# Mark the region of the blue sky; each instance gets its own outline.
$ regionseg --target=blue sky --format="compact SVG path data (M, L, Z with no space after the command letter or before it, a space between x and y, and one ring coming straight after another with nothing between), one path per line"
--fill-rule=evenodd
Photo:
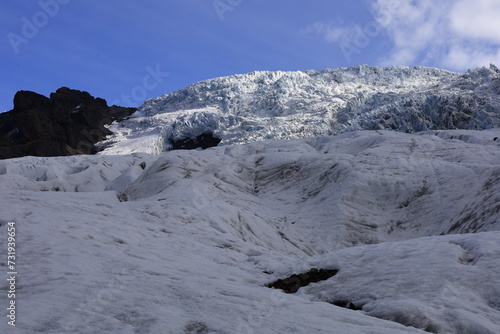
M159 96L204 79L259 70L300 70L345 67L358 64L381 65L424 65L462 71L479 66L500 63L500 1L494 0L361 0L347 1L325 0L300 1L294 0L154 0L129 1L106 0L17 0L4 3L0 16L1 37L0 59L2 66L0 94L0 111L11 110L14 93L19 90L31 90L47 96L61 86L87 91L93 95L104 98L111 104L138 106L146 99Z

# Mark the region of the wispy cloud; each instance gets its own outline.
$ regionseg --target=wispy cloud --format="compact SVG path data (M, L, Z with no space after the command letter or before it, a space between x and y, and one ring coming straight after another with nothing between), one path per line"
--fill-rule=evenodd
M350 26L345 26L341 23L336 23L332 22L326 23L316 22L305 29L305 33L315 33L321 35L327 42L334 43L339 43L353 32L351 31L356 27L352 25Z
M456 70L463 70L474 67L488 65L492 63L500 63L500 19L500 3L496 0L454 0L440 1L424 0L418 1L404 0L400 1L390 0L376 0L373 9L376 17L389 17L385 28L393 44L393 49L380 61L385 64L418 64L427 65L432 64Z
M449 15L451 27L456 33L464 37L482 40L493 43L500 44L500 2L497 0L479 0L471 1L461 0L456 2L456 3Z
M348 62L352 62L352 56L359 53L370 44L373 38L379 35L382 29L382 25L375 20L373 20L363 26L356 24L345 25L341 23L332 22L326 23L317 22L308 26L304 31L307 33L315 33L323 37L327 42L338 44L344 56Z
M382 65L418 65L437 66L455 70L464 70L479 66L486 66L493 62L500 65L500 0L445 0L441 1L427 0L373 0L371 8L373 15L373 21L359 24L345 24L341 22L333 22L325 23L317 22L307 27L306 32L319 34L326 42L338 44L348 59L354 54L363 52L364 44L368 45L375 37L380 37L382 30L393 46L375 61Z

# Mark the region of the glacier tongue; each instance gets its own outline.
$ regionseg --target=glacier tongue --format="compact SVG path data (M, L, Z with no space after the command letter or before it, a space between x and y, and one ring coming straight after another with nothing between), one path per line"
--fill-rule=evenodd
M251 142L269 139L293 139L335 134L349 131L386 129L409 133L428 130L449 129L486 129L500 126L500 73L495 66L470 70L464 74L431 68L398 66L381 68L362 65L346 68L307 71L303 72L256 72L202 81L186 88L148 101L129 119L110 126L115 135L97 145L103 150L102 154L125 154L135 152L158 154L167 150L172 142L210 132L221 138L221 145Z
M0 235L7 236L8 222L15 222L18 230L18 324L16 330L20 333L178 333L191 334L264 333L306 333L391 334L432 332L441 334L500 333L500 199L500 129L478 131L457 130L407 134L390 131L357 131L331 136L292 140L271 140L192 151L180 150L157 156L146 154L44 158L27 157L0 161L0 208ZM291 296L265 286L272 282L313 268L339 270L331 279L304 286ZM0 332L9 333L7 321L1 321ZM359 312L330 305L353 305ZM6 249L7 238L0 238L0 248ZM8 291L5 279L0 290Z

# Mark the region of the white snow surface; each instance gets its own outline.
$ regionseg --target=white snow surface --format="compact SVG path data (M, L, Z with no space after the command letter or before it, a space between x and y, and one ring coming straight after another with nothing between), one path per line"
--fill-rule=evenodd
M147 101L127 120L111 125L112 136L98 145L103 154L127 154L135 152L143 152L158 155L168 150L173 141L195 137L209 131L222 139L220 145L251 142L270 139L293 139L335 134L356 130L379 130L384 129L410 133L429 130L458 129L478 130L500 127L500 71L493 65L489 68L477 68L464 73L457 73L433 68L396 66L390 67L371 67L363 65L345 68L291 72L273 72L261 71L206 80L177 91Z
M80 156L53 158L27 157L0 161L0 247L5 255L8 222L16 222L17 266L17 328L10 327L4 315L0 324L0 333L177 333L181 334L296 333L431 333L495 334L500 332L500 128L482 131L432 131L413 135L389 131L356 131L333 136L291 140L271 140L239 145L227 145L200 151L171 151L158 156L143 153L119 156ZM292 295L265 286L276 280L314 268L340 270L333 278L304 287ZM1 279L2 313L6 314L6 279ZM331 304L348 301L362 310L352 310ZM3 255L0 262L5 278L7 258Z

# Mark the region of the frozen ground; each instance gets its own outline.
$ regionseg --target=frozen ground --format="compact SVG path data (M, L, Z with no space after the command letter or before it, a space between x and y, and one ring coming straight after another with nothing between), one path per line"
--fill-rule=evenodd
M24 158L0 161L1 249L5 255L8 221L17 222L17 327L9 327L5 315L0 323L0 333L160 333L171 334L300 333L425 333L498 334L500 325L500 130L474 131L429 131L413 135L381 131L350 132L337 136L290 140L276 140L218 147L202 151L172 151L159 156L139 154L120 156L80 156L60 158ZM312 268L339 269L337 276L302 288L294 295L265 287L274 280L305 272ZM6 256L0 262L4 277L0 286L3 314L7 312ZM333 305L350 305L353 310Z

